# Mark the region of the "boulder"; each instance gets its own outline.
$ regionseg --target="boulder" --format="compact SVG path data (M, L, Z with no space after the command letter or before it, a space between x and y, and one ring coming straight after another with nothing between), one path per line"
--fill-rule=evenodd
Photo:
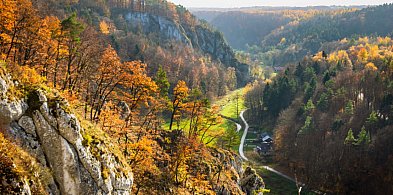
M59 106L48 107L48 99L43 91L37 90L29 93L27 101L22 100L9 102L7 97L0 97L0 127L7 127L5 133L17 141L24 150L28 152L37 159L39 163L48 168L53 173L52 178L48 178L49 183L46 190L51 194L64 194L68 195L91 194L130 194L133 182L133 176L131 171L127 171L120 162L117 162L115 157L111 152L110 146L100 145L100 155L93 156L90 147L82 144L83 138L81 134L83 130L76 116L67 112ZM0 88L3 92L6 89L0 79ZM108 178L103 178L104 170L109 174ZM22 187L28 192L29 186ZM60 105L67 105L65 101Z
M9 102L5 99L6 100L0 100L0 127L2 126L6 126L12 122L18 120L24 113L27 109L28 107L26 103L22 101L17 101Z
M243 191L247 193L247 195L251 195L257 190L265 188L265 185L262 178L257 174L255 170L250 167L247 167L244 172L240 181L240 185Z

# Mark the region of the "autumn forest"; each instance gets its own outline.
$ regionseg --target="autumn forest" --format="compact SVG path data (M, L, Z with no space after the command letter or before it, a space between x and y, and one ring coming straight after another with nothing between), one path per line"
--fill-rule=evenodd
M393 15L393 5L365 6L259 7L224 9L187 8L165 0L0 0L0 194L279 194L393 194Z

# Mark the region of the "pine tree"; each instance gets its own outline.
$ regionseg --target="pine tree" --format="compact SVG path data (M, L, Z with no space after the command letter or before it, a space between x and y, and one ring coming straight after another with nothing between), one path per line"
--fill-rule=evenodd
M305 121L304 126L302 127L298 133L299 134L305 134L310 131L312 130L312 118L311 116L307 116L306 120Z
M160 90L160 96L162 97L166 97L168 96L170 84L168 80L167 75L165 71L162 67L161 65L160 65L155 77L155 81Z
M369 131L368 133L363 125L361 131L358 136L357 145L363 144L367 144L371 142L370 137Z
M378 120L377 113L374 111L373 111L369 114L371 115L367 118L366 122L368 125L372 125L378 122Z
M345 113L348 114L353 115L354 113L354 106L352 102L353 101L350 101L346 104L345 109Z
M354 136L353 134L353 130L351 129L349 129L347 136L345 139L344 143L347 144L351 144L357 141Z

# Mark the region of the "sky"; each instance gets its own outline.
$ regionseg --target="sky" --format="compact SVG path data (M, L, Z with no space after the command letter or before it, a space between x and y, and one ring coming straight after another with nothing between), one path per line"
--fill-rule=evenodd
M176 4L180 4L188 8L193 7L199 7L224 8L245 7L260 6L307 6L330 5L377 5L387 3L392 3L393 0L334 0L169 0Z

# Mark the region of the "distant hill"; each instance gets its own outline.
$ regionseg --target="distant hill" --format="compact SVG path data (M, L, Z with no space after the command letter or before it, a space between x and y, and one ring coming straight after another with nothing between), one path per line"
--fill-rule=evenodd
M322 12L334 11L351 8L361 9L366 6L342 7L344 6L315 6L313 7L256 7L234 8L195 8L191 9L191 12L201 19L205 20L210 23L219 30L222 31L225 37L231 46L237 49L246 49L248 44L250 46L255 45L259 45L264 38L275 30L292 22L308 18Z
M292 19L288 17L281 14L275 13L250 13L239 11L232 11L228 12L212 12L214 13L206 12L198 12L198 14L208 20L215 27L224 33L224 35L228 42L231 46L237 49L245 49L247 45L252 45L260 43L266 35L270 34L273 30L281 26L288 24ZM209 18L209 14L215 16L214 18Z
M345 12L333 15L329 14L320 14L307 20L302 21L296 25L288 25L281 29L276 31L265 37L260 46L265 52L273 48L280 49L283 55L287 56L281 61L275 64L284 64L288 62L300 60L304 55L317 52L325 42L330 42L345 38L349 38L364 35L376 35L383 36L390 35L393 30L393 5L391 4L386 4L381 6L364 8L364 9L352 12ZM281 42L285 39L285 43ZM295 49L289 49L295 47Z

